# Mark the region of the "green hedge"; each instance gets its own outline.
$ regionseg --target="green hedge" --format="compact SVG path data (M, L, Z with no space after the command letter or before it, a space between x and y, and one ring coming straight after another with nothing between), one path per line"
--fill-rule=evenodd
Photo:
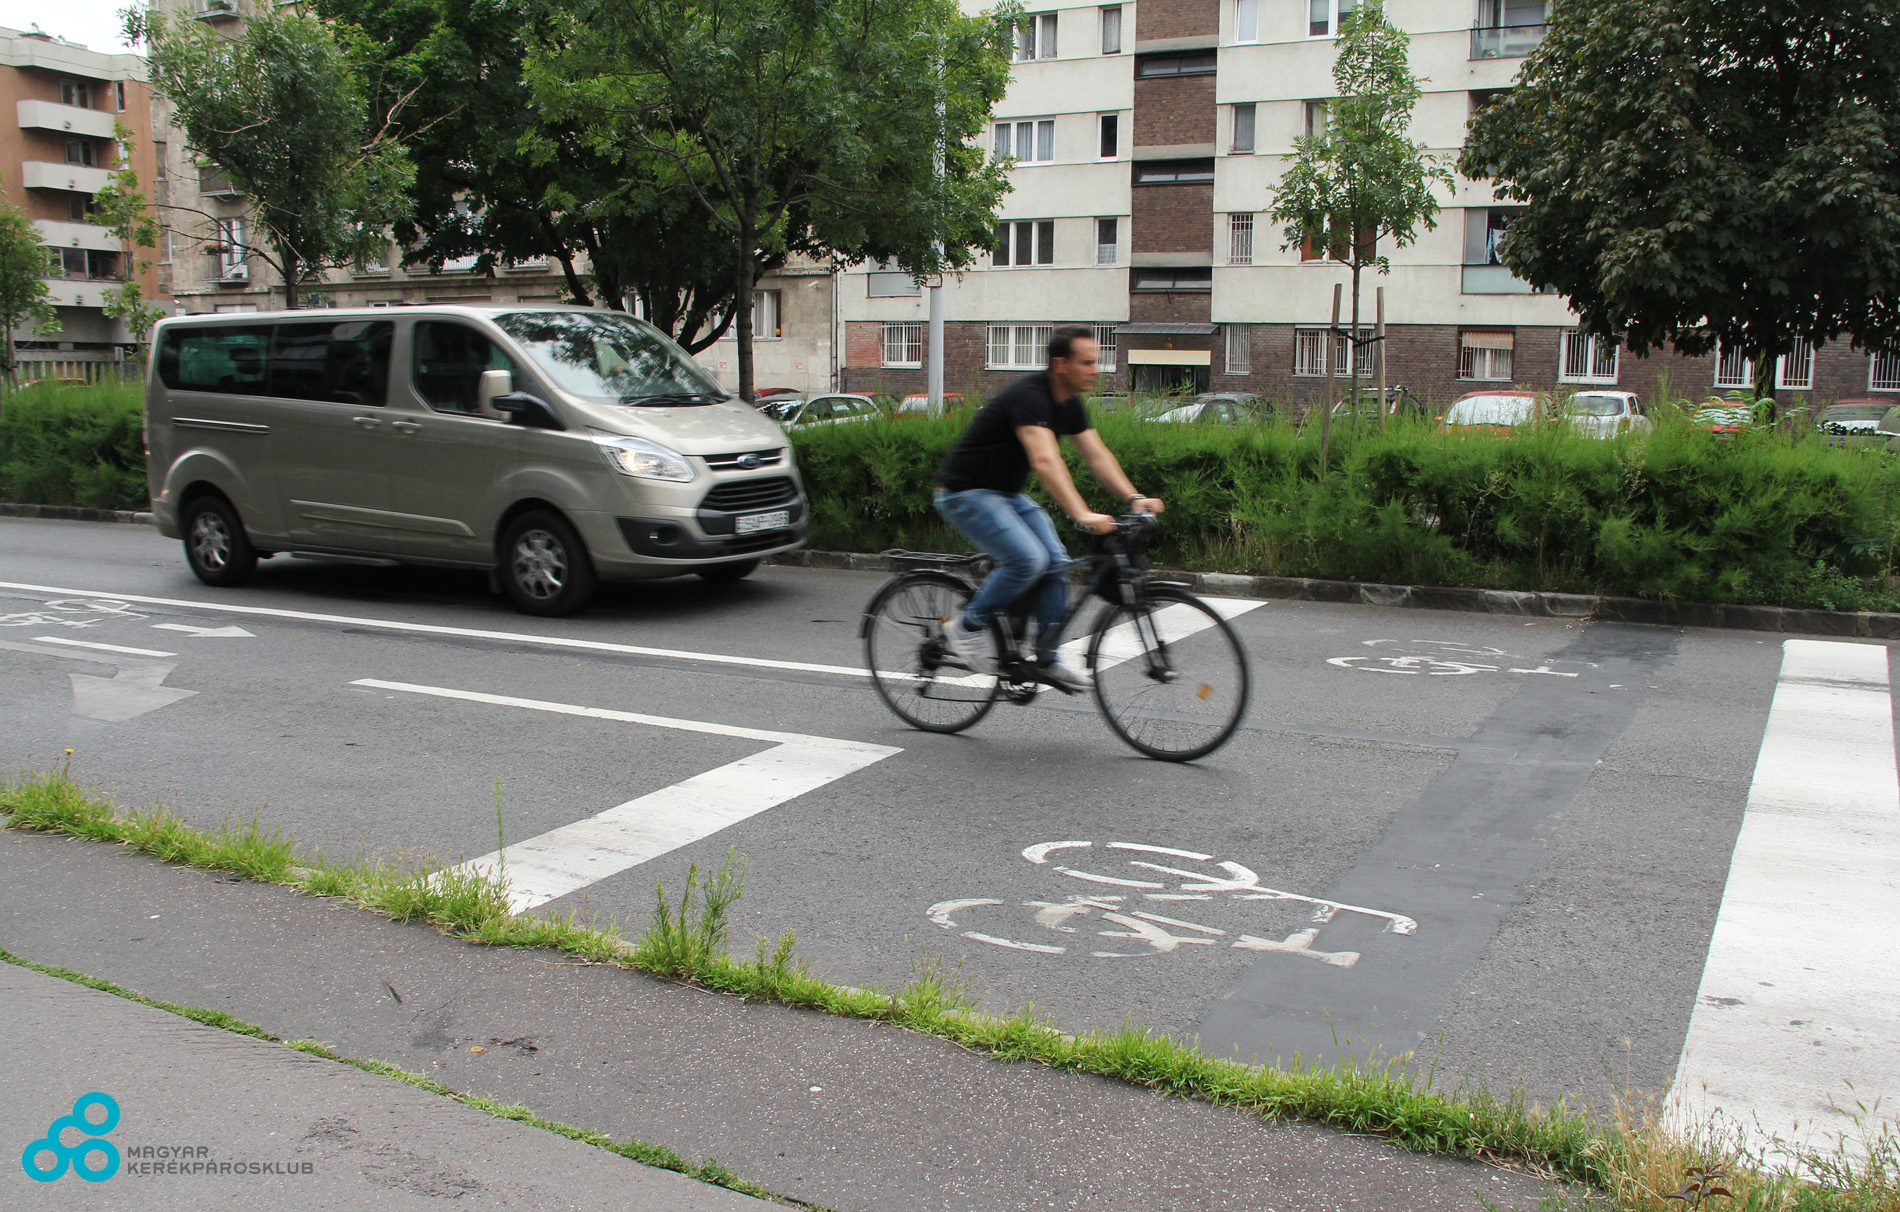
M1765 430L1728 442L1682 424L1661 424L1649 435L1594 441L1557 426L1511 436L1450 436L1425 423L1335 433L1328 476L1320 478L1317 430L1272 423L1231 429L1157 424L1112 414L1100 418L1101 432L1137 486L1168 501L1157 561L1194 569L1386 582L1603 593L1707 602L1772 603L1839 609L1891 609L1900 604L1888 586L1900 516L1900 463L1879 451L1842 449ZM794 440L814 501L813 547L865 551L897 546L966 550L937 518L930 502L935 471L961 427L956 419L823 427L799 431ZM1079 482L1099 507L1113 507L1070 454Z
M7 394L0 404L0 501L142 511L149 507L142 433L143 386L137 381L110 381L97 384L33 384Z

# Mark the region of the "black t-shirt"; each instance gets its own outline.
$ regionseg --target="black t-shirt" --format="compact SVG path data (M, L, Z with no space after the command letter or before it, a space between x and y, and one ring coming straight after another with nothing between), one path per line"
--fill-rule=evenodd
M946 459L938 475L939 485L950 491L988 489L1010 494L1022 493L1030 470L1028 455L1016 430L1027 425L1048 428L1058 437L1076 435L1092 428L1086 410L1079 396L1056 402L1047 371L1024 376L1005 387L976 415Z

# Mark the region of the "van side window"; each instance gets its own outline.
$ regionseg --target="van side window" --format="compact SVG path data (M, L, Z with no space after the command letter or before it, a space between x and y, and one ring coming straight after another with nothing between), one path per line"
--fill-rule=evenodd
M168 330L159 349L159 378L170 389L229 394L262 394L265 388L266 357L271 335L271 326L222 326Z
M479 331L458 323L426 321L414 325L412 381L418 394L435 410L476 414L479 375L488 370L507 370L515 377L517 388L523 387L518 369L513 359Z
M280 398L326 401L362 406L382 406L385 402L394 323L383 321L355 321L336 324L277 324L269 355L269 380L266 394Z

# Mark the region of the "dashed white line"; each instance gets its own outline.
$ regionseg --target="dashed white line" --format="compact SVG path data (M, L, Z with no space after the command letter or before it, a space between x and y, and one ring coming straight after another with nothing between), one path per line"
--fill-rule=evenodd
M60 637L31 637L33 642L59 645L129 655L159 658L175 657L177 653L96 642L82 641Z

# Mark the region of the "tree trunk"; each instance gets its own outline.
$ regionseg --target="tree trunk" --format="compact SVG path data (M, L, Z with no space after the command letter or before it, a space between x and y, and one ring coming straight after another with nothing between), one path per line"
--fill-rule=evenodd
M283 270L286 310L295 310L299 308L298 280L300 273L300 261L294 249L287 242L279 247Z
M1770 424L1777 419L1777 405L1774 398L1774 389L1776 362L1776 357L1765 350L1757 350L1754 355L1755 361L1754 372L1754 395L1757 400L1769 400L1766 419Z
M1336 336L1339 326L1341 298L1341 285L1336 283L1333 295L1330 326L1325 336L1324 345L1323 367L1325 372L1325 396L1321 420L1321 451L1319 477L1323 481L1328 471L1331 419L1336 390L1336 380L1333 357L1337 344Z
M1361 287L1362 264L1360 251L1356 247L1351 272L1351 338L1348 343L1350 392L1349 399L1349 426L1356 434L1360 385L1357 353L1360 341ZM1355 243L1359 239L1355 231Z
M737 297L734 302L737 323L738 394L748 403L752 401L754 389L753 358L753 298L756 269L753 250L757 240L754 211L749 207L741 211L739 218Z

